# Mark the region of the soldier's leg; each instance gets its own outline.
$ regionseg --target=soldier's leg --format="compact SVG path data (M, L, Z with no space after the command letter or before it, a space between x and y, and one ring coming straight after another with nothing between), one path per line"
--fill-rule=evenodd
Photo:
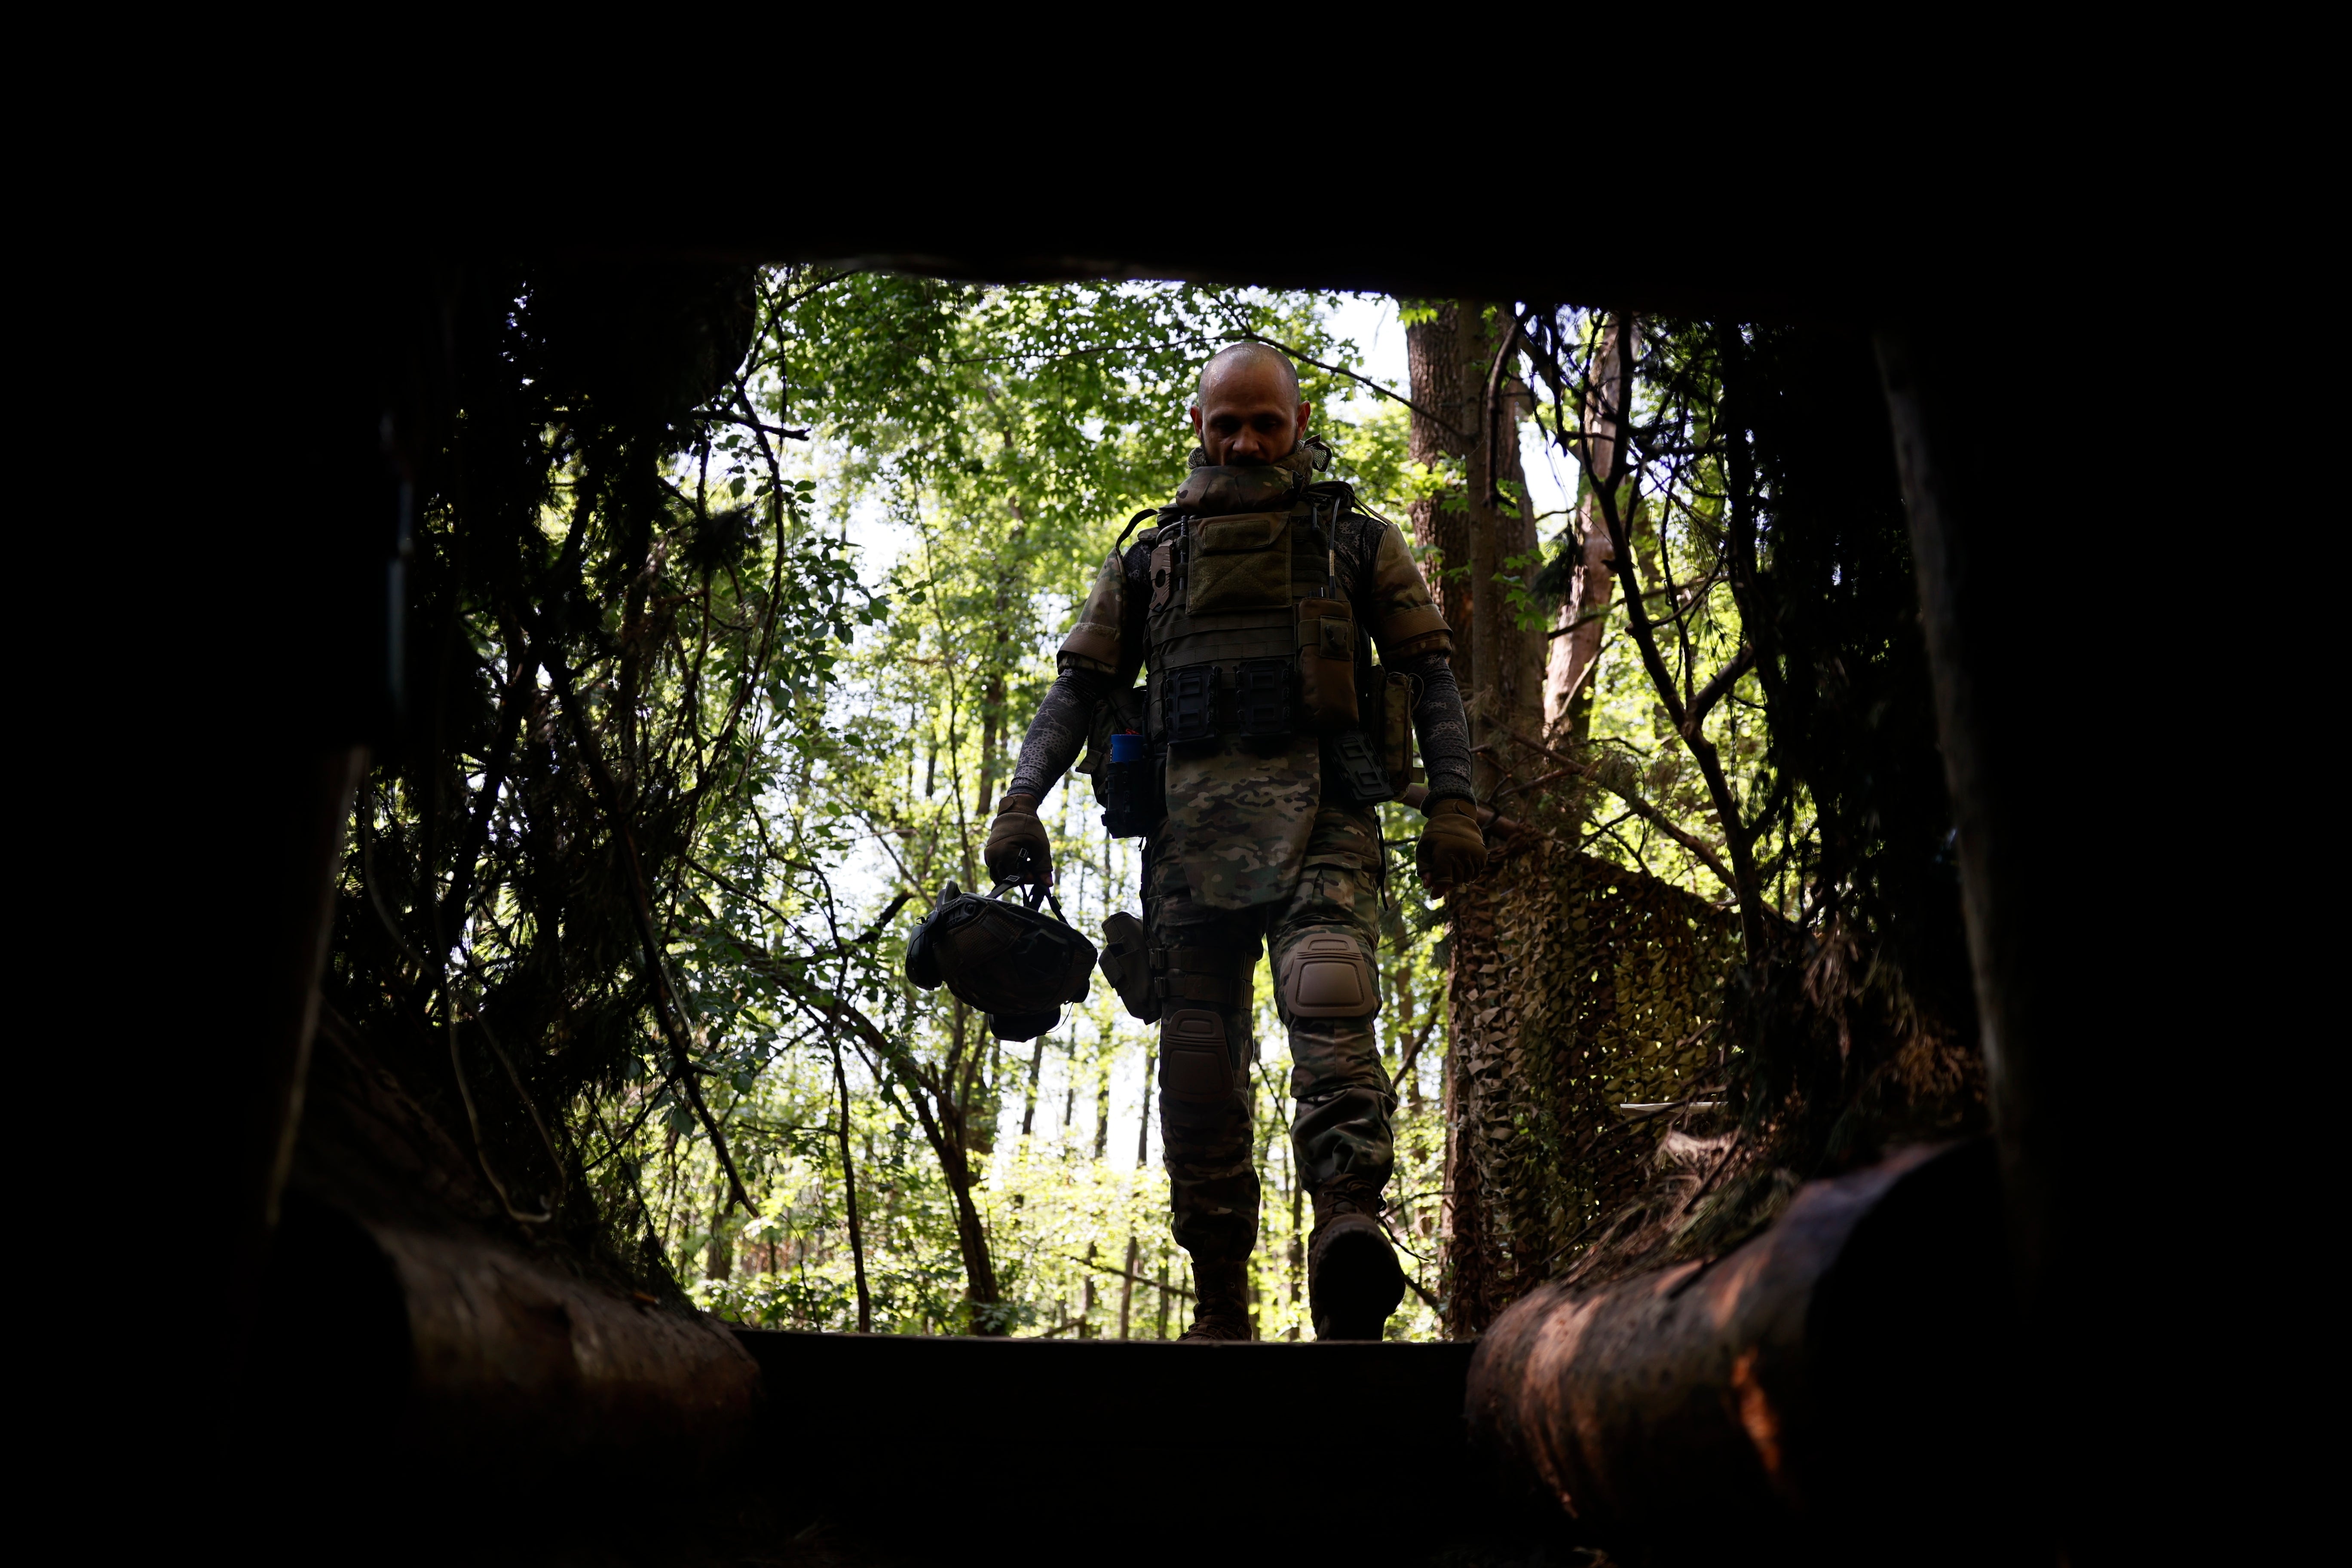
M1239 1339L1247 1337L1245 1268L1258 1225L1259 1179L1253 1162L1251 1068L1255 1055L1250 1007L1251 978L1259 950L1265 911L1223 911L1195 904L1182 885L1181 867L1171 861L1154 868L1148 908L1155 993L1161 1009L1157 1080L1174 1237L1192 1256L1197 1297L1195 1321L1185 1338Z
M1278 1005L1287 1031L1293 1063L1291 1088L1297 1103L1292 1133L1298 1169L1315 1205L1316 1228L1309 1248L1310 1294L1318 1338L1377 1338L1403 1294L1404 1279L1379 1218L1393 1164L1392 1115L1396 1102L1380 1058L1377 1036L1379 846L1377 820L1365 813L1332 809L1319 814L1307 849L1300 886L1271 931Z

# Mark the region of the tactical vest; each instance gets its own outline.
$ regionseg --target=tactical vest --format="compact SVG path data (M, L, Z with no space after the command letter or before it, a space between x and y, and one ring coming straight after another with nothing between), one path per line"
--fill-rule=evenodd
M1147 732L1154 751L1231 736L1266 740L1309 735L1324 738L1324 774L1355 805L1392 798L1393 787L1364 723L1366 697L1380 700L1368 644L1337 572L1336 535L1351 497L1344 485L1303 486L1289 471L1270 467L1196 468L1176 494L1174 521L1158 528L1152 546L1145 655Z

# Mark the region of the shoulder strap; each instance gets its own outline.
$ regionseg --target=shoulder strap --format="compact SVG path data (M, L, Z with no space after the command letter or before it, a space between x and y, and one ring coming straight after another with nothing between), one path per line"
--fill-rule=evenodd
M1127 540L1145 518L1156 515L1161 509L1156 507L1145 509L1135 515L1122 531L1114 544L1114 554L1123 549Z
M1360 532L1362 546L1352 595L1359 607L1368 605L1372 590L1372 574L1376 567L1381 530L1394 525L1359 506L1350 506L1351 510L1362 524Z

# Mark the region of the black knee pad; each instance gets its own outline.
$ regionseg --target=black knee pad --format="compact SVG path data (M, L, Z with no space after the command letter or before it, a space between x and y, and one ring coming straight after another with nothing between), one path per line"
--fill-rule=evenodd
M1160 1088L1171 1109L1178 1105L1202 1107L1223 1104L1234 1098L1236 1069L1224 1020L1216 1011L1199 1007L1181 1007L1165 1014L1160 1024Z

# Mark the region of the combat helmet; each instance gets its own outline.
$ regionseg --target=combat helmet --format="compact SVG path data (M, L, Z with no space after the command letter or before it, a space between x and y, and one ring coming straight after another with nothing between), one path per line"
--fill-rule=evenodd
M1003 884L986 896L965 892L949 880L933 911L919 923L907 943L905 967L909 981L929 991L944 984L952 994L986 1015L990 1029L997 1039L1027 1040L1047 1032L1059 1021L1061 1006L1087 999L1097 958L1096 946L1063 921L1057 900L1049 916L1035 906L1053 897L1042 885L1024 901L1002 897Z

